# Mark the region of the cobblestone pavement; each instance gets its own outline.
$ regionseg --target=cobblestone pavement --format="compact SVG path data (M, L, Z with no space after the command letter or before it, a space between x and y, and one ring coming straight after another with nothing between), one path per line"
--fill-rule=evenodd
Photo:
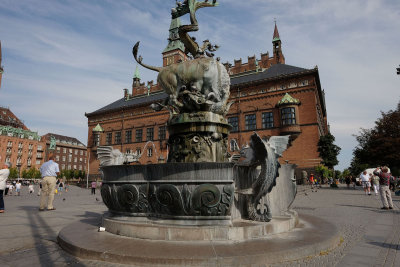
M320 217L333 223L338 227L341 237L341 244L331 251L321 251L319 255L293 261L270 265L274 267L287 266L400 266L400 197L394 197L395 210L380 210L381 205L379 197L374 195L368 196L359 188L355 190L343 188L335 189L323 188L313 192L307 187L299 187L299 192L292 207L301 214L309 214ZM57 244L57 234L63 227L76 221L83 220L93 224L99 224L101 215L107 208L102 204L100 195L91 195L89 190L74 187L67 193L56 195L54 204L57 210L53 211L38 212L39 197L35 194L29 194L24 186L21 196L5 196L6 213L0 215L0 266L24 266L125 266L127 265L105 263L101 261L95 261L83 260L73 257L62 250Z

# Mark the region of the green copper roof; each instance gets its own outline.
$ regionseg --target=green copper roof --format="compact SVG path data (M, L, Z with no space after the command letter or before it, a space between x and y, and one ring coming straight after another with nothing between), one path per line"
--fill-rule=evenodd
M39 136L37 132L33 132L19 128L15 128L10 126L4 126L0 125L0 135L6 135L10 137L16 137L25 139L34 140L40 141L41 137Z
M300 104L300 100L299 100L295 98L294 98L287 93L286 93L284 97L277 103L278 106L288 104L296 104L296 105Z
M135 79L139 79L140 81L140 74L138 65L137 64L136 68L133 78Z
M180 19L178 16L177 18L173 18L171 21L169 32L169 42L167 46L163 51L163 53L164 53L178 49L182 50L180 51L185 51L184 44L180 41L179 37L178 30L181 25Z
M278 37L274 37L276 38L273 38L272 42L279 41L280 41L280 38Z
M93 127L93 132L103 132L104 131L102 127L101 128L100 124L96 124L98 125L94 128Z

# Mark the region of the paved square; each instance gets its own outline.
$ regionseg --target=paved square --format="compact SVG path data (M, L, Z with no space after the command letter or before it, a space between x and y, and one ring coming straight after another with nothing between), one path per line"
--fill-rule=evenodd
M380 210L381 204L379 196L366 196L362 190L354 190L341 187L337 189L323 188L313 193L306 187L300 186L298 195L292 207L301 214L310 214L332 222L339 228L343 241L340 246L332 251L321 251L319 255L296 261L271 265L275 266L400 266L400 197L393 196L395 211ZM101 215L107 209L102 202L99 190L96 195L91 195L89 190L71 186L69 192L56 195L54 205L58 210L52 211L38 212L39 198L36 194L37 188L34 194L29 194L27 187L23 187L21 196L5 196L5 213L0 215L0 258L1 266L127 266L119 264L114 264L97 261L82 260L71 256L62 250L58 245L56 240L59 231L65 226L77 221L85 221L99 226Z

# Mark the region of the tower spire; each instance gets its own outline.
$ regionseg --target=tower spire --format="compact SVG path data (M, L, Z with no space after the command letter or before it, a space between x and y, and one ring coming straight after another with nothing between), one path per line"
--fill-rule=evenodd
M277 29L276 19L274 19L275 26L274 27L274 32L272 41L273 45L273 55L275 62L275 64L283 64L285 63L285 59L282 52L281 44L281 40L279 34L278 27Z
M272 39L273 43L275 41L280 41L280 38L276 22L276 19L274 19L275 25L273 37L273 41Z

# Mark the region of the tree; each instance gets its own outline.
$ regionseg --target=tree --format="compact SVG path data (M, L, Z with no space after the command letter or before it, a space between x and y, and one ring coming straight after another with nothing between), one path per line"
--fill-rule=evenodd
M359 135L355 137L358 144L353 151L353 157L350 168L353 174L357 174L366 168L373 168L379 166L388 165L394 175L400 175L400 102L399 102L396 110L390 110L387 112L381 112L381 118L378 118L375 122L375 126L371 129L361 129Z
M337 157L340 152L341 148L338 146L334 144L335 138L331 133L329 133L325 135L320 137L320 139L318 143L318 150L319 154L322 159L322 164L331 169L338 164L338 162Z
M10 175L9 173L9 178L14 179L18 178L19 176L18 169L16 168L11 167L10 169L9 167Z

